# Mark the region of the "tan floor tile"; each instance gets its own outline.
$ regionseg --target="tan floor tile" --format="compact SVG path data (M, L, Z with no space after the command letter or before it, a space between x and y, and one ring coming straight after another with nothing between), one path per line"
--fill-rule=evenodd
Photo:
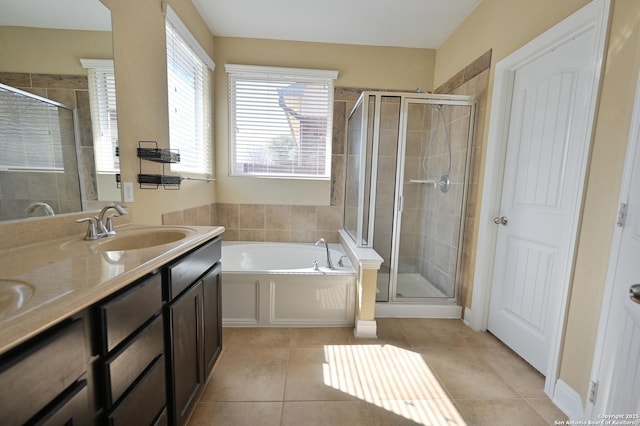
M477 349L463 348L436 348L434 349L422 349L421 352L427 364L437 377L452 398L457 399L502 399L513 398L517 396L514 392L491 367L474 354Z
M353 332L353 328L341 327L328 327L326 328L293 328L291 338L291 347L315 347L329 345L344 345L351 344L352 342L351 336Z
M283 407L282 426L367 426L371 424L367 408L364 402L356 401L310 401L308 402L285 402Z
M537 413L542 417L543 417L548 424L554 424L555 421L562 421L566 422L568 419L568 417L546 397L542 398L524 399L533 409Z
M396 426L429 425L438 426L442 425L453 426L467 426L457 409L452 401L448 400L383 400L385 401L369 402L368 406L372 419L373 426Z
M350 370L340 365L336 366L333 357L323 348L295 348L290 350L289 363L287 373L285 395L285 401L322 400L350 400L362 395L360 383L355 368ZM342 346L347 349L352 346Z
M464 334L464 328L468 328L461 320L441 319L397 319L404 335L412 347L416 348L435 347L470 347L469 343Z
M263 426L278 426L281 424L282 406L282 402L226 402L222 403L197 403L194 412L186 426L236 426L240 425Z
M444 399L448 397L447 392L421 354L412 349L399 348L391 345L377 346L368 345L358 346L352 346L356 352L354 364L358 370L364 393L364 397L367 401L396 400Z
M377 338L373 339L353 339L354 343L359 344L390 345L401 347L409 347L410 343L403 333L399 323L395 318L382 318L376 320L377 324Z
M511 426L515 425L538 426L546 426L549 424L533 410L524 400L518 399L510 400L456 400L454 401L459 411L467 425L478 426Z
M265 349L227 348L221 356L206 386L200 401L206 402L227 401L282 401L283 397L288 359L288 349Z
M235 328L232 334L226 342L227 348L247 347L258 348L289 348L291 339L291 329L287 328Z
M502 345L500 347L490 348L481 348L476 351L476 355L491 367L507 384L518 396L528 398L546 398L544 391L545 377L506 346Z

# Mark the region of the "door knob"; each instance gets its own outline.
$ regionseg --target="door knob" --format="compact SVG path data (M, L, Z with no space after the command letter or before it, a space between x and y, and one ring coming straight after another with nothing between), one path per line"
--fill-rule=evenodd
M629 292L629 296L633 302L640 304L640 284L635 284L630 287Z
M494 223L498 225L502 224L503 225L507 225L508 223L508 218L505 216L501 216L503 217L495 217L493 220Z

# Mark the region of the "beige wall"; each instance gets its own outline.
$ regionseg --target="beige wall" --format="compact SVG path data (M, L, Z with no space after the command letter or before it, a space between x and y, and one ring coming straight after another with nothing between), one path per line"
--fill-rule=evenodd
M75 75L87 75L86 70L82 68L79 60L83 58L92 59L112 59L112 41L111 32L99 31L80 31L17 27L0 27L0 72L40 73Z
M227 75L224 69L225 63L302 68L337 70L339 74L335 87L353 87L377 89L416 90L419 86L431 89L435 59L435 50L329 44L215 37L215 60L217 64L215 75L215 124L217 195L218 201L224 203L250 203L316 205L330 205L330 181L272 179L264 179L228 176L228 92Z
M634 91L640 60L640 7L636 0L614 0L615 5L609 52L607 59L590 165L581 227L579 233L576 264L572 287L560 373L560 378L580 394L586 401L607 267L619 188L628 134ZM462 25L438 48L434 83L436 87L473 59L488 49L493 49L493 65L590 1L587 0L514 2L510 0L484 0ZM486 141L489 117L487 113L482 138ZM493 84L493 66L490 77L490 89Z
M615 0L608 52L595 133L578 245L575 270L566 330L563 358L559 377L580 393L586 399L605 282L617 208L618 198L630 128L636 84L640 67L640 4L635 0Z
M134 211L134 220L139 223L160 224L162 213L208 204L215 202L215 183L184 181L180 190L141 190L137 184L139 165L136 153L138 140L155 140L162 147L168 147L168 109L166 63L165 21L160 0L104 0L112 13L112 20L116 81L116 91L118 102L118 118L122 180L134 182L134 203L127 206ZM189 0L168 0L171 6L209 55L213 57L213 37ZM144 164L146 172L159 173L158 164Z

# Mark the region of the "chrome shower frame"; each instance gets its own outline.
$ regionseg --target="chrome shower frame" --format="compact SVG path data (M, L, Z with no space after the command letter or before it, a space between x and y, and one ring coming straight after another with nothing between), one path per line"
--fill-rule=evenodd
M345 229L359 247L374 248L376 186L378 178L378 165L380 142L380 126L382 111L381 105L384 97L400 97L400 113L398 129L398 144L396 157L395 188L391 250L388 303L439 303L458 304L461 275L465 220L468 196L472 146L474 137L476 100L472 97L455 95L440 95L405 92L385 92L365 91L360 96L349 114L349 120L358 108L362 108L362 131L359 161L358 208L356 230ZM466 145L466 152L460 226L456 264L455 290L452 298L424 298L396 297L399 257L400 259L399 246L402 217L405 162L407 135L408 105L412 103L437 105L470 106L469 130ZM374 110L373 119L373 135L368 152L369 110L369 100L373 97ZM431 182L437 188L440 182Z

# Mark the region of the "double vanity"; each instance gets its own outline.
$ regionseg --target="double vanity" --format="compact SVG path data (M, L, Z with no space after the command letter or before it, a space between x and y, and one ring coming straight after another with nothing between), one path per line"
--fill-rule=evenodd
M80 236L35 243L0 251L0 415L6 425L36 424L181 425L185 423L222 347L221 308L221 227L173 227L122 225L115 236L86 241Z

